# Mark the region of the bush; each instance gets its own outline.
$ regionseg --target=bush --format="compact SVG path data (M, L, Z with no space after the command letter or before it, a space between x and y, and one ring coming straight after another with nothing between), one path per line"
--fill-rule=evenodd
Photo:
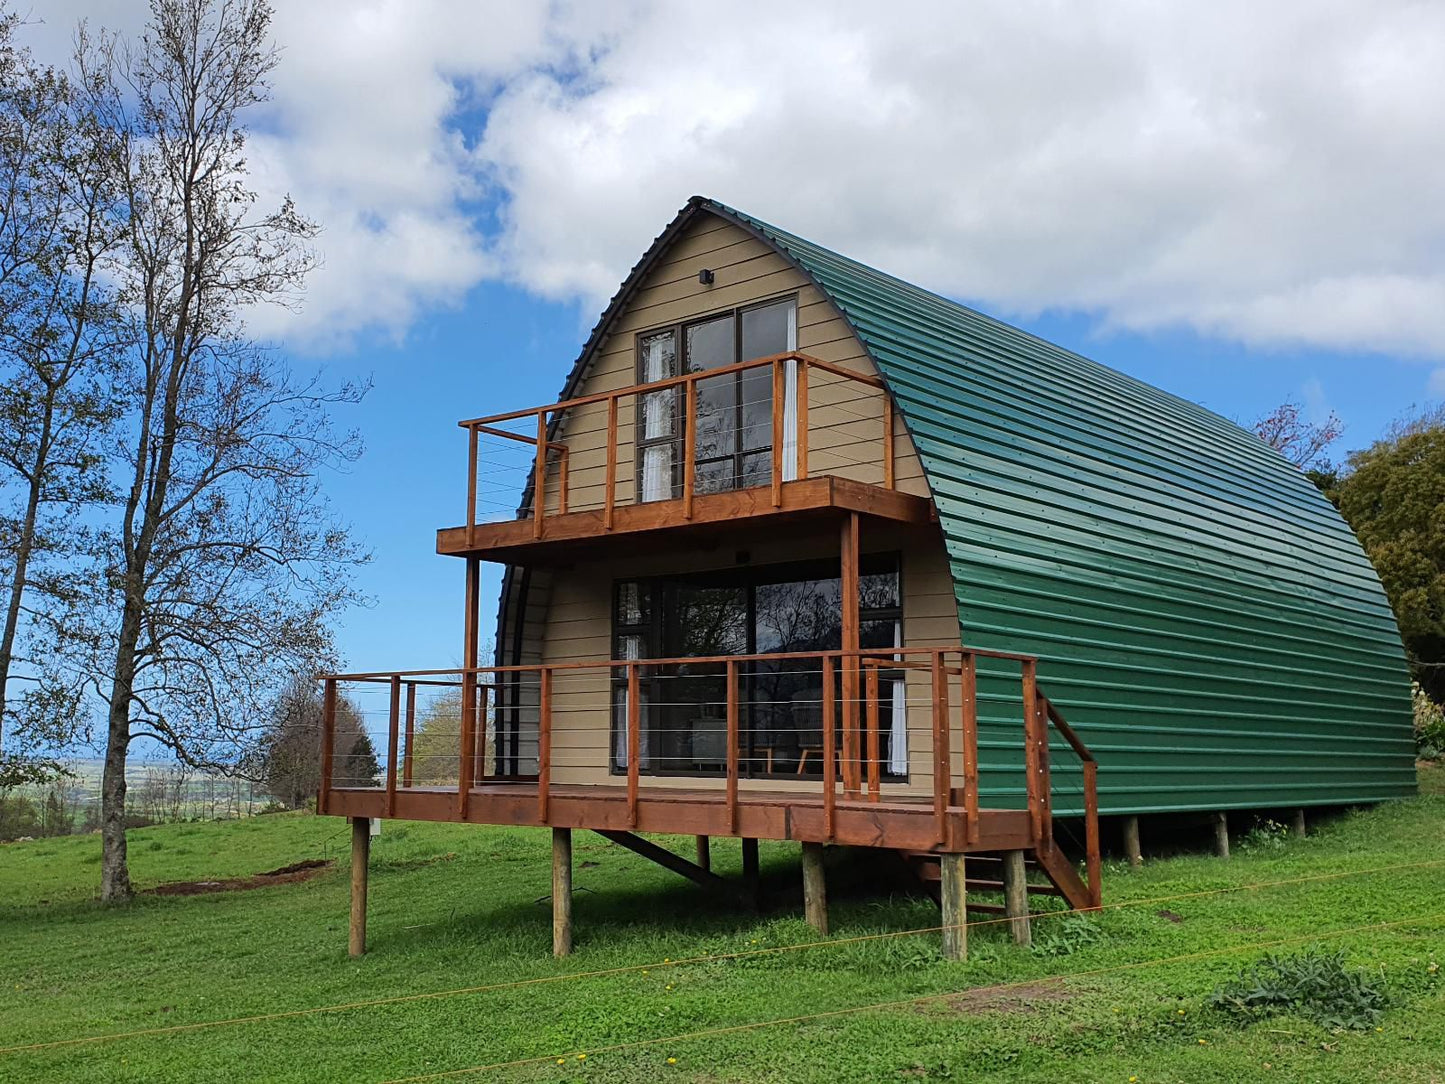
M1236 978L1217 987L1209 1003L1242 1024L1281 1013L1293 1013L1328 1028L1366 1029L1375 1025L1389 1002L1383 989L1361 971L1347 969L1342 952L1330 953L1316 950L1289 956L1268 955L1242 971Z
M1427 695L1419 685L1415 685L1413 691L1414 723L1418 754L1421 759L1445 759L1445 711Z
M1102 935L1091 919L1084 915L1070 914L1056 920L1051 918L1046 924L1039 923L1033 935L1031 951L1036 956L1065 956L1070 955L1082 948L1098 943L1102 940Z

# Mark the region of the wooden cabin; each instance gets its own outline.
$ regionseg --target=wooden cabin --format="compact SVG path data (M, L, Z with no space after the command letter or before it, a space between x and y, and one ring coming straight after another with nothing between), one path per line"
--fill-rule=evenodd
M1217 415L717 203L694 197L650 245L596 325L555 403L466 419L466 517L438 532L437 552L466 561L464 669L328 677L320 811L353 818L357 856L352 949L363 947L366 827L373 817L544 826L554 831L554 951L571 949L571 831L594 830L701 883L746 894L755 885L757 839L798 840L809 919L825 930L824 846L883 847L939 890L947 953L962 956L968 910L1004 910L1026 940L1028 892L1057 892L1077 909L1100 902L1099 814L1119 815L1137 850L1138 815L1364 804L1414 792L1408 673L1392 616L1374 572L1341 517L1297 470L1248 432ZM337 706L362 693L381 698L384 779L344 778ZM480 658L480 563L505 566L491 661ZM746 884L730 886L709 870L710 840L741 838ZM686 858L644 837L651 832L697 836L697 855ZM455 705L450 717L424 707L428 697Z

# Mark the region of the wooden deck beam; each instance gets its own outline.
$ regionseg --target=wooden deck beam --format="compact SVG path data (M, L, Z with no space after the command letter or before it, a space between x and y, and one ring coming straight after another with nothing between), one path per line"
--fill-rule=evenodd
M437 552L442 555L465 556L508 563L535 564L575 560L580 552L593 553L612 547L634 549L640 536L658 533L671 545L685 532L715 533L717 527L749 520L750 528L822 516L855 513L908 524L930 523L932 503L926 498L834 476L819 476L780 483L775 505L770 486L693 496L690 515L686 499L613 505L609 527L606 507L547 516L542 536L537 538L533 519L515 520L441 529L437 533Z
M946 842L939 846L933 801L925 795L910 801L883 797L880 802L839 798L834 802L832 832L827 827L821 793L740 790L734 826L723 787L705 790L644 786L638 789L636 832L801 841L937 852L1007 850L1032 847L1028 813L1021 810L980 810L976 840L968 841L963 808L949 807ZM454 787L398 789L394 802L397 819L542 827L535 783L494 781L474 785L468 790L465 814L461 814ZM545 824L585 830L633 831L626 786L552 785ZM330 792L329 813L344 816L386 816L385 789L338 788Z

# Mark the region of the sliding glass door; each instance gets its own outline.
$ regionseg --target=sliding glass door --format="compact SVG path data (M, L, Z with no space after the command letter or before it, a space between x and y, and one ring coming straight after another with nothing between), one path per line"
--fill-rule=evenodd
M841 588L836 564L811 562L617 583L614 633L618 658L681 658L827 651L841 647ZM822 774L822 674L818 659L749 662L740 667L740 755L743 774L753 777L816 777ZM640 769L653 774L719 776L726 772L726 690L724 665L699 663L695 666L669 666L644 678L641 691ZM862 647L889 648L902 641L896 557L866 558L860 585L860 628ZM884 670L880 684L880 722L884 778L907 777L907 749L902 673ZM613 768L626 771L626 686L620 679L614 690Z

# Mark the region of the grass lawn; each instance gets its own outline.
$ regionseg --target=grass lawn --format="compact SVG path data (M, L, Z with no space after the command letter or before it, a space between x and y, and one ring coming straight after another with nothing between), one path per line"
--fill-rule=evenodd
M549 842L545 831L388 823L373 848L369 956L354 962L345 956L348 883L343 867L301 884L188 897L145 895L127 907L106 909L93 902L100 852L96 836L0 846L0 1047L624 967L627 972L178 1033L0 1055L0 1081L384 1081L527 1058L546 1060L454 1079L525 1081L1139 1081L1445 1082L1445 768L1422 770L1422 798L1334 819L1306 841L1256 840L1227 863L1201 855L1105 869L1105 905L1409 863L1438 865L1113 908L1094 918L1039 920L1040 952L1012 947L997 924L973 929L968 963L942 962L935 933L680 965L668 961L815 941L796 903L797 846L762 844L763 868L777 901L763 916L744 915L597 836L576 835L577 953L566 962L550 959ZM1298 952L1315 938L1379 980L1391 999L1377 1030L1333 1031L1288 1015L1240 1026L1208 1004L1212 989L1262 954L1259 943L1299 937ZM132 875L142 888L164 881L244 876L313 857L347 858L345 822L299 815L269 815L234 823L169 825L131 833ZM936 925L937 909L924 899L835 892L831 912L834 940ZM617 1044L1058 976L1074 978L608 1051ZM734 874L740 865L736 843L715 842L715 869ZM1329 932L1371 923L1402 923L1333 938ZM1118 970L1121 965L1203 953L1190 959Z

